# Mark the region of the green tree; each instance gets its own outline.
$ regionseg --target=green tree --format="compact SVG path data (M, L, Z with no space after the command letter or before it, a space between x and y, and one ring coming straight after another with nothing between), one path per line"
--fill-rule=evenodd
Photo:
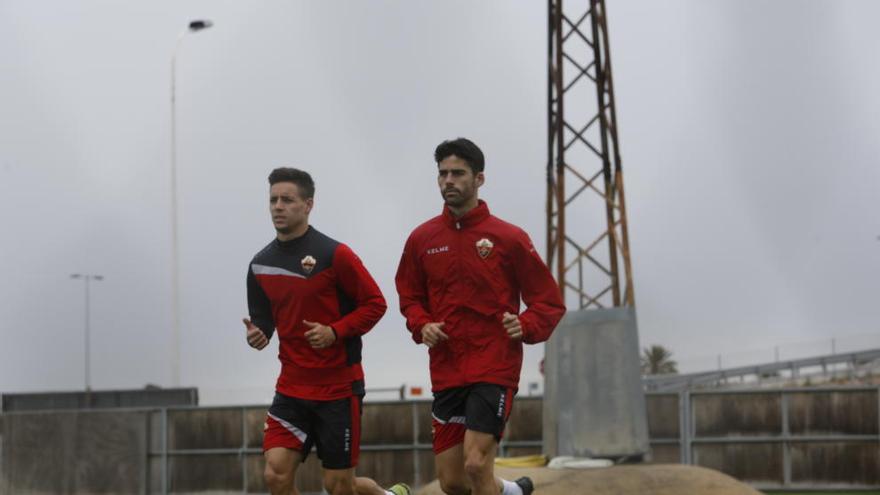
M646 375L669 374L673 374L677 373L677 362L671 359L672 355L671 351L660 345L652 345L643 349L640 361L642 374Z

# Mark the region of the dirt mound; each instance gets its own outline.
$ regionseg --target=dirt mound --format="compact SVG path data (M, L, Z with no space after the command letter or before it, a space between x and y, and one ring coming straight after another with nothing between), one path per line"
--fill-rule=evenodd
M646 465L625 465L594 469L505 468L496 466L496 474L506 479L512 480L522 476L530 476L535 484L535 495L625 495L629 494L678 495L760 495L760 493L747 485L717 471L698 467L672 464ZM418 495L443 495L436 480L418 491Z

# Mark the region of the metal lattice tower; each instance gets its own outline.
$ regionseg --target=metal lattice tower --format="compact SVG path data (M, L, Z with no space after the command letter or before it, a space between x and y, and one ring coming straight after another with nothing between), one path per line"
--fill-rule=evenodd
M578 7L563 10L562 0L548 0L549 14L547 213L548 266L555 271L560 289L571 309L574 296L580 309L634 306L634 299L621 162L619 148L605 4L604 0L570 1Z

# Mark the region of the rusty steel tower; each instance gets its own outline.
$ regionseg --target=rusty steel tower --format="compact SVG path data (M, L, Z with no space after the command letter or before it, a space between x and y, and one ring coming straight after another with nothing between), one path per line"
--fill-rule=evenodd
M564 298L570 309L634 307L634 298L621 160L619 151L616 114L605 4L604 0L568 0L571 5L563 9L563 0L548 0L549 19L547 209L547 265L554 271Z

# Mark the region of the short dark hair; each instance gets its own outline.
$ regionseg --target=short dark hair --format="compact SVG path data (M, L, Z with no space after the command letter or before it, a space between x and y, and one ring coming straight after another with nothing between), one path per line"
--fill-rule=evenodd
M436 147L434 154L435 161L439 164L443 160L449 156L453 155L465 161L475 175L484 171L484 157L483 153L477 145L471 141L465 138L460 137L453 140L448 140L444 141Z
M270 174L268 178L270 186L280 182L291 182L298 186L300 193L304 199L309 199L314 197L315 189L315 185L313 180L309 173L295 168L285 167L281 167L273 170Z

